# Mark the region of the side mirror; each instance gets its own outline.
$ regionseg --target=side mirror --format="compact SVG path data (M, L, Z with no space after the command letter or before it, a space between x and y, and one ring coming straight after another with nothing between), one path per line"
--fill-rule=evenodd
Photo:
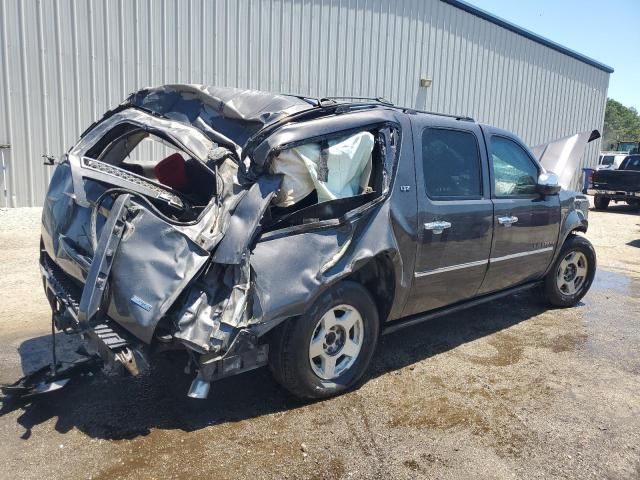
M543 195L555 195L561 190L561 186L559 184L559 180L557 175L553 173L543 173L539 175L536 188L537 192Z

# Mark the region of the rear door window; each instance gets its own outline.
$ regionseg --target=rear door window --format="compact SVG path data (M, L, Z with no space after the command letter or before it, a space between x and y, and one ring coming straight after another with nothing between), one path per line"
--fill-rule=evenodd
M433 199L445 200L450 199L477 199L482 197L481 169L479 148L476 136L471 132L459 130L436 128L428 128L423 131L422 142L422 149L424 180L427 195Z

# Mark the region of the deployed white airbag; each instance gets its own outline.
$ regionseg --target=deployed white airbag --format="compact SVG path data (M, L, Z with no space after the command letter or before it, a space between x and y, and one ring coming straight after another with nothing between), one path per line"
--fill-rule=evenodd
M275 205L281 207L291 206L306 197L315 189L317 193L319 202L359 195L368 185L372 167L371 162L374 143L374 136L368 132L361 132L354 135L328 141L328 147L326 153L328 173L326 182L319 180L318 173L321 161L321 145L317 143L312 143L288 149L280 153L273 161L271 167L272 173L279 173L284 175L280 190L274 201Z

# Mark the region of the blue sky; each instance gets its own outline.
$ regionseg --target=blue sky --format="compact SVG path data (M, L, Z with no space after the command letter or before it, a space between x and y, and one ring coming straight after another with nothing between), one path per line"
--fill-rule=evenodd
M640 0L610 0L606 2L590 0L465 0L469 3L506 20L609 66L616 70L610 77L608 96L629 107L633 106L640 111Z

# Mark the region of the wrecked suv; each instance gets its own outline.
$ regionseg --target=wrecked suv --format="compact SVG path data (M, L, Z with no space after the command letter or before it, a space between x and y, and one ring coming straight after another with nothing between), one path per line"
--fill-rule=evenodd
M462 117L424 113L374 100L317 99L213 87L173 85L140 90L89 128L56 168L46 198L42 219L41 270L56 329L83 337L89 352L111 365L122 365L134 375L166 350L186 350L189 370L194 376L188 396L206 398L212 381L269 364L277 381L301 398L324 398L354 386L368 367L380 334L528 288L541 285L552 306L574 306L590 288L596 268L595 252L585 237L575 234L587 230L587 204L583 195L561 190L554 174L546 172L515 135Z

